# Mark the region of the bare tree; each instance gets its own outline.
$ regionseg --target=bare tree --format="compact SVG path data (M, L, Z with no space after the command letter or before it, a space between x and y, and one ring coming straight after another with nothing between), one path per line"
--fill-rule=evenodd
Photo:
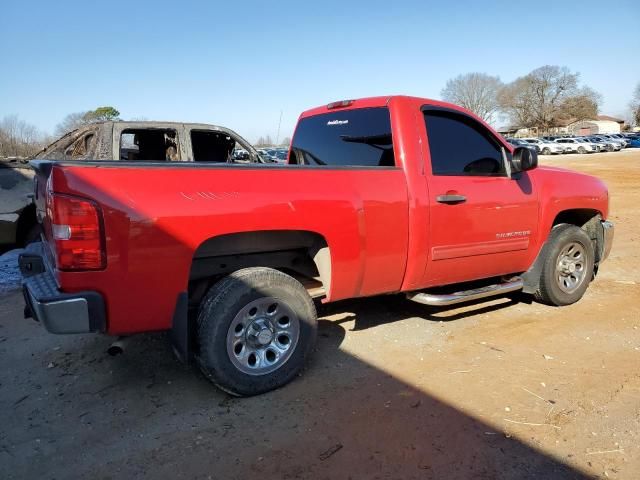
M259 137L255 144L256 146L260 147L273 146L274 144L272 139L269 134L268 135L264 136Z
M640 126L640 81L636 86L633 93L632 99L629 105L632 111L633 120L636 126Z
M86 117L87 112L77 112L69 114L56 126L55 131L56 136L61 136L69 132L79 128L87 124Z
M49 139L34 126L22 120L16 115L10 115L4 117L0 122L0 156L6 157L10 156L27 157L36 153L45 146Z
M447 81L445 88L441 91L441 95L444 100L461 106L470 110L483 119L488 122L492 120L494 115L499 109L498 95L503 85L499 77L492 76L482 73L475 72L457 76Z
M105 106L103 107L99 107L93 110L68 114L56 127L55 132L58 137L85 125L101 121L114 120L118 120L120 113L118 110L110 106Z
M583 87L573 96L567 98L560 104L558 113L555 120L564 119L570 119L576 121L593 119L597 116L602 99L601 95L589 87Z
M512 122L524 127L535 127L542 130L547 130L551 127L556 126L559 120L569 118L583 119L596 114L601 98L599 94L587 87L579 88L579 73L572 73L567 67L551 66L547 65L534 70L528 74L515 80L504 87L499 96L501 107L504 112L511 117Z

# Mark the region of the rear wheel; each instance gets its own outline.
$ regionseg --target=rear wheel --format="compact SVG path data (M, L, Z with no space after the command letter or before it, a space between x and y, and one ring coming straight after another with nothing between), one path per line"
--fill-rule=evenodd
M548 155L550 154L550 150L549 147L544 147L542 150L541 154L544 155Z
M558 306L568 305L577 302L584 294L593 276L594 264L594 248L590 238L585 231L574 225L560 225L553 229L548 240L549 244L548 255L544 261L538 290L535 294L535 298L543 303Z
M199 365L204 374L220 388L234 395L245 396L260 394L284 385L293 379L301 370L315 343L317 327L315 306L305 288L293 278L279 271L268 268L246 268L233 273L211 287L202 302L198 316Z
M580 146L581 147L578 147L577 151L579 152L577 153L583 154L587 151L586 150L584 147Z

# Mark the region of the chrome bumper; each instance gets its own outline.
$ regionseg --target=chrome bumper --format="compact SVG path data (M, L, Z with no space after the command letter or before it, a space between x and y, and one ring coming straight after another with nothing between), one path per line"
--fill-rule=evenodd
M606 260L610 253L612 246L614 235L614 224L609 221L601 221L601 225L603 230L603 238L602 247L599 258L599 262Z
M20 255L19 260L20 269L23 276L23 293L25 301L25 318L31 317L43 324L50 333L61 334L100 332L105 331L106 321L104 300L99 293L91 291L78 292L73 294L61 292L43 254L42 245L32 244L25 253Z

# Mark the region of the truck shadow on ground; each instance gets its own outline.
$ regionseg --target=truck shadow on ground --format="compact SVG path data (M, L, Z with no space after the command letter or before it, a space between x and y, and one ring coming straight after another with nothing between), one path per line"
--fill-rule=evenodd
M446 307L436 307L419 304L406 299L403 294L373 297L362 299L351 299L324 305L317 303L318 314L324 316L338 315L347 312L351 312L351 316L340 319L337 323L345 323L351 320L355 321L352 331L364 330L381 325L414 317L433 322L447 322L474 317L509 308L520 303L532 304L531 296L518 293L507 296L487 298Z
M39 475L58 478L88 477L205 478L225 479L240 478L507 478L587 478L551 456L497 430L457 408L344 351L341 346L348 333L340 321L320 320L317 350L305 374L282 389L255 398L235 399L216 389L191 367L182 366L174 359L166 334L135 336L124 355L112 358L104 355L110 338L94 336L56 336L47 334L41 326L20 318L21 301L18 294L0 300L0 332L6 341L0 342L0 353L11 367L0 372L0 421L4 426L0 438L0 462L3 478L34 478ZM347 301L321 308L320 316L343 313L363 329L387 322L397 322L420 313L427 320L423 306L405 305L405 310L394 308L394 299L382 298ZM63 459L74 458L73 468Z

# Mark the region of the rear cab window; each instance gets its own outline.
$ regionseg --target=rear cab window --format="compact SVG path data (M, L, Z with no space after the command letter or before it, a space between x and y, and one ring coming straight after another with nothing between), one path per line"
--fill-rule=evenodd
M388 107L377 107L348 110L340 110L301 119L297 127L292 143L289 163L293 164L317 166L366 167L395 167L395 161L390 117Z

